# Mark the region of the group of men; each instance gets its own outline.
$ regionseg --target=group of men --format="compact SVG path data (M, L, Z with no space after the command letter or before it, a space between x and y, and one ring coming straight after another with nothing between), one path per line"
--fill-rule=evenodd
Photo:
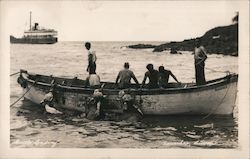
M148 64L146 67L148 71L145 74L141 87L145 87L149 89L158 88L167 88L168 86L169 76L172 76L177 83L180 83L175 76L170 70L166 70L163 66L160 66L158 71L154 69L153 64ZM95 52L91 50L91 44L88 42L85 43L85 48L87 49L88 53L88 65L87 70L89 73L89 75L86 80L86 85L88 85L92 87L96 87L100 86L100 78L96 73L96 62L97 58ZM118 87L122 89L130 88L131 86L131 80L132 78L139 87L139 83L136 77L133 72L129 68L129 63L125 61L124 65L124 69L121 70L118 74L116 80L116 84L118 84ZM149 83L146 85L145 83L148 77Z
M146 67L148 71L145 73L141 86L149 89L160 88L167 88L168 86L169 79L170 75L174 79L179 85L180 83L175 76L171 71L164 68L164 66L160 66L158 70L154 69L153 64L148 64ZM203 46L200 45L200 41L198 41L194 50L195 69L196 83L198 85L202 85L206 83L204 70L205 62L206 58L207 60L206 52ZM87 70L89 73L89 77L87 77L86 81L86 85L88 85L92 87L97 88L100 86L100 78L96 73L96 62L97 58L95 52L91 50L91 43L87 42L85 44L85 48L87 49L88 53L88 65ZM139 83L136 77L133 72L129 68L129 64L127 61L124 65L124 69L119 72L116 79L116 84L118 84L118 87L122 89L130 88L131 86L131 80L132 78L139 87ZM148 78L149 80L148 84L145 83Z
M160 88L167 88L168 86L169 76L172 76L178 84L179 83L180 83L171 71L169 70L164 69L163 65L159 67L159 71L155 70L153 66L153 64L148 64L146 67L148 71L145 74L142 83L141 87L144 87L149 89ZM139 83L134 74L130 69L129 71L129 63L126 62L124 65L124 69L120 71L116 79L116 83L118 84L118 87L122 89L129 88L131 87L131 78L133 78L133 79L138 86L139 84ZM149 81L147 85L145 83L148 77Z

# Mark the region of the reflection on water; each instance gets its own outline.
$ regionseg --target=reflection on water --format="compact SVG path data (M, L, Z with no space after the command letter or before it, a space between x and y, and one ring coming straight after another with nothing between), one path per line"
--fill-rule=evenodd
M24 100L19 108L13 108L11 111L12 116L11 131L11 147L73 147L96 148L197 148L232 148L237 147L237 126L232 116L211 116L204 119L204 116L146 116L140 119L130 118L126 118L129 120L111 120L91 121L81 117L79 114L73 114L69 112L64 115L53 115L46 113L43 107L36 105Z
M124 116L119 116L112 120L90 121L80 116L79 114L70 112L62 115L53 115L46 113L43 107L31 103L24 100L10 108L10 143L11 147L57 147L80 148L236 148L238 143L237 107L236 107L234 116L211 116L204 118L206 116L144 116L142 119L131 115L124 120ZM191 54L184 52L183 55L172 55L167 52L161 53L152 53L151 49L141 50L134 50L121 47L130 44L123 42L98 42L92 43L97 53L98 58L97 65L97 71L101 77L102 81L114 81L118 72L122 67L124 62L129 61L131 68L135 73L140 82L143 77L146 64L150 62L158 66L162 64L166 67L171 69L180 81L185 82L192 82L194 78L193 58ZM83 80L86 76L87 57L84 51L82 43L76 42L60 42L54 45L11 45L11 73L15 72L22 68L34 72L48 75L52 74L58 76L72 77L77 76ZM209 55L206 66L221 71L229 70L237 73L237 58L233 57L218 55ZM22 94L22 90L16 82L16 76L11 77L11 92L10 99L11 103L17 100ZM207 79L213 79L225 75L217 72L206 71Z

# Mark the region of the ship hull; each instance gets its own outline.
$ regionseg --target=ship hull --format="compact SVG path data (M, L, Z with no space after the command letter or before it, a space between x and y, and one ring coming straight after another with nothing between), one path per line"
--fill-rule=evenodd
M10 36L10 43L17 44L53 44L57 42L57 37L45 38L38 38L40 39L36 38L15 38L14 36Z

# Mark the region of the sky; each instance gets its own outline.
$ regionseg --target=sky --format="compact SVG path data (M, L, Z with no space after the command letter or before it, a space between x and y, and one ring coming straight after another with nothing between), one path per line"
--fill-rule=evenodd
M58 31L58 35L59 41L181 41L185 39L193 38L201 36L208 30L218 26L223 26L232 24L232 19L236 14L238 8L242 6L235 1L173 1L1 1L1 16L1 21L3 29L11 35L22 37L23 31L29 29L29 12L32 11L32 22L38 22L40 26L47 28L52 28Z

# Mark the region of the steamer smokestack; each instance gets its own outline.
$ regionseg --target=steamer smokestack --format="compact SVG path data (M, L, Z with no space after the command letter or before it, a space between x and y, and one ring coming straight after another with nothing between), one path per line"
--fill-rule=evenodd
M30 12L30 32L32 28L31 27L31 18L32 12Z

